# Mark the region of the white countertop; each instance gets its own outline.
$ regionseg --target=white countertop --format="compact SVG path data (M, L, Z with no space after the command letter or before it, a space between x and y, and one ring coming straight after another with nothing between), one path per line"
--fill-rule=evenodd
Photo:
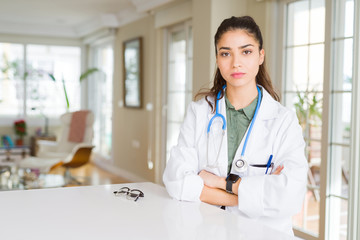
M152 183L131 183L127 184L61 188L0 192L0 233L1 239L14 240L37 239L35 240L80 239L90 240L95 239L142 239L146 240L173 239L180 240L203 239L224 239L228 240L237 239L295 239L289 236L255 222L251 221L204 203L198 203L182 202L171 199L163 187ZM113 192L124 186L140 189L146 196L135 202L122 197L115 197Z

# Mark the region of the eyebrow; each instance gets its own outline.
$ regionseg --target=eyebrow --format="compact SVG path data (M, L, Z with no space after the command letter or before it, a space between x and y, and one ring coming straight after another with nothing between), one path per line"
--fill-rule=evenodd
M252 44L248 44L238 47L241 49L245 48L249 46L253 46L254 48L254 45ZM223 50L221 49L227 50L231 50L231 48L229 47L220 47L219 50Z

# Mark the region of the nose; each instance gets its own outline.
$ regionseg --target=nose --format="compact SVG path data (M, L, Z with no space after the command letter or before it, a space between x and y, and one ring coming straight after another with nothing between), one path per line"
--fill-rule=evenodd
M233 68L237 68L241 66L241 59L239 55L238 54L234 54L233 57Z

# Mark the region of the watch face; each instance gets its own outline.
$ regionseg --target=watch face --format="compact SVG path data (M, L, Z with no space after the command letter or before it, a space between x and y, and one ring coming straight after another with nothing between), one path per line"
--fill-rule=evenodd
M228 180L234 182L236 182L239 178L239 176L235 174L231 174L228 176Z

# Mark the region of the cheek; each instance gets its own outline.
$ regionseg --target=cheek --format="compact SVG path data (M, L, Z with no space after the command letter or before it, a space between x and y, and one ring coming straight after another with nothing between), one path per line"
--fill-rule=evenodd
M251 76L256 77L257 74L259 70L259 66L257 60L255 63L254 61L252 65L251 63L250 69L249 69L251 73Z
M217 65L222 75L225 73L227 66L223 61L218 61Z
M250 62L252 63L248 65L251 70L251 72L253 72L258 71L259 67L258 61L256 60Z

